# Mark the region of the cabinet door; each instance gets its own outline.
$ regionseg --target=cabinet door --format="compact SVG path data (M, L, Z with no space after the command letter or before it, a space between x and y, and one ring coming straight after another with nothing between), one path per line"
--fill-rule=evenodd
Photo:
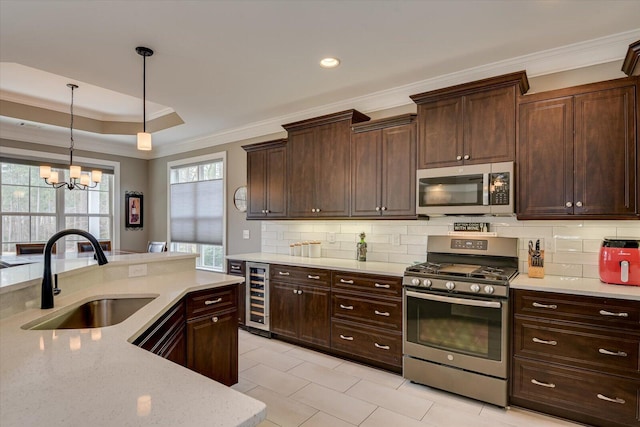
M265 180L267 163L267 150L252 151L247 153L247 218L265 217L264 211L267 205Z
M463 101L461 96L418 105L418 129L419 135L418 158L418 169L462 165L463 145ZM460 155L460 160L456 159Z
M605 215L632 216L638 212L637 207L636 169L638 156L635 136L636 110L637 104L634 85L598 91L575 96L575 172L574 195L574 213L585 215Z
M465 96L464 103L464 144L463 159L465 164L478 164L482 163L515 161L515 86L509 86L480 92Z
M237 383L238 369L238 343L237 314L235 310L212 316L202 317L187 323L187 367L210 378L229 386Z
M316 199L315 206L317 216L348 217L350 212L350 121L341 121L320 126L317 129L316 151L315 182Z
M355 217L380 216L381 198L381 159L380 159L382 139L382 130L375 130L373 131L354 133L351 137L351 168L352 174L351 213Z
M187 355L186 352L186 333L184 323L182 326L169 341L165 347L158 353L161 357L183 366L186 366Z
M299 328L299 339L306 342L326 347L330 347L330 290L307 286L298 286L298 297L300 301L299 308L299 320L298 324Z
M267 212L267 217L286 217L286 191L286 148L281 147L267 150L265 154L267 163L266 175L265 179L266 183L266 200L265 204Z
M571 96L555 99L538 101L520 105L519 115L518 187L518 198L517 209L518 217L541 217L553 215L559 216L572 214L573 210L571 206L567 207L566 203L573 203L573 104Z
M294 338L298 338L298 324L299 302L298 287L295 285L281 283L270 281L270 329L273 333Z
M386 216L415 216L416 179L415 158L416 147L415 134L415 126L411 124L383 129L381 143L381 188L382 192L381 196L382 214Z
M314 127L289 133L288 142L288 183L289 181L288 207L289 217L307 217L316 216L312 209L316 208L315 204L316 196L315 192L316 184L316 163L317 151L314 145L317 131Z

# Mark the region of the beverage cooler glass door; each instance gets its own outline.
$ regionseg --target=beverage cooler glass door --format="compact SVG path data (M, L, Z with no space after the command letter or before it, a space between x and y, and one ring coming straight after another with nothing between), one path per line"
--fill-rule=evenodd
M268 290L269 264L246 263L246 280L247 284L246 303L246 325L252 327L268 331L269 329L269 299Z
M508 322L507 300L489 300L443 295L405 290L405 354L425 360L449 365L506 379L507 326Z

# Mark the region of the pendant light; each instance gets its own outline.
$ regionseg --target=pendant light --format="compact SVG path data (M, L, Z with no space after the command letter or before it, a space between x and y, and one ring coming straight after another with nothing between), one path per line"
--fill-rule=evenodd
M143 57L143 132L137 133L137 149L143 151L150 151L152 148L152 141L151 134L146 132L146 57L152 56L154 52L150 49L146 47L136 47L136 52Z
M102 171L98 170L93 170L90 175L87 173L82 173L81 167L73 164L73 151L74 147L73 130L74 115L73 110L74 90L79 87L74 84L70 83L66 85L71 89L71 99L70 114L71 118L70 127L69 171L69 182L60 182L58 171L51 171L51 166L45 165L40 166L40 177L44 179L47 184L55 188L59 188L65 186L70 190L77 189L85 190L89 188L95 188L101 181L102 175Z

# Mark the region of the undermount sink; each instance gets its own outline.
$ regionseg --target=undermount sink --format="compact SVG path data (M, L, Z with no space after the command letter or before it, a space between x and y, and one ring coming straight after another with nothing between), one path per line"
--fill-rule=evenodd
M114 325L120 323L157 297L157 295L148 295L141 297L100 297L76 304L26 324L21 329L38 330L71 329L84 329L104 327Z

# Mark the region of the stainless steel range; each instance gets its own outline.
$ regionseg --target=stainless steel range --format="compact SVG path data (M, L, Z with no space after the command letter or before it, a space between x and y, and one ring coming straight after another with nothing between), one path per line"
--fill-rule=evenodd
M411 381L449 391L503 407L507 405L509 283L518 273L518 240L514 238L487 237L428 236L427 262L409 267L405 271L403 279L404 317L403 340L403 376Z

